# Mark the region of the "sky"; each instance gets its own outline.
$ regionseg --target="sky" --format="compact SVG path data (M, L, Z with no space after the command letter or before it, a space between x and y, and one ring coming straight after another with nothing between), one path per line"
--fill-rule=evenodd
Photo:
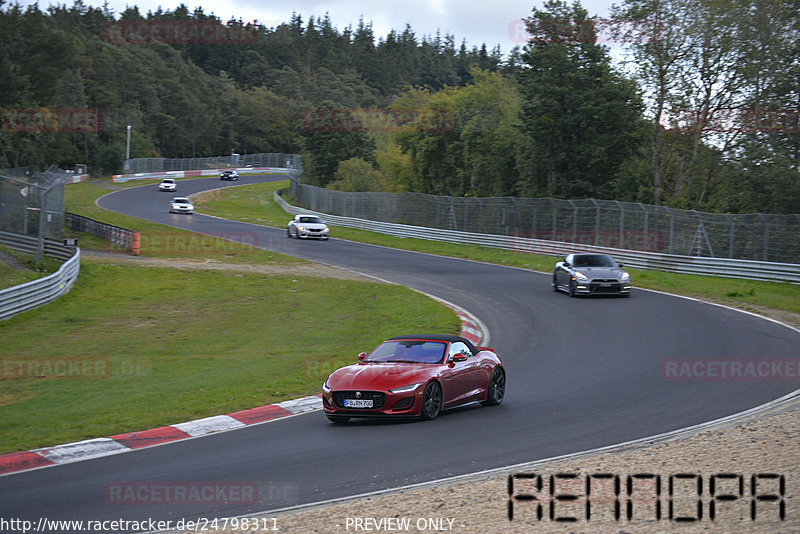
M454 35L457 47L465 39L469 49L485 43L490 51L498 43L505 54L515 45L523 45L525 41L520 19L530 16L533 6L543 7L543 0L374 0L370 2L362 0L329 0L322 2L314 0L187 0L108 0L110 6L118 15L129 5L137 5L142 14L157 10L160 5L163 10L173 10L183 2L191 10L200 5L206 14L214 14L225 21L234 18L246 21L256 20L269 27L288 22L294 12L300 14L305 24L311 15L322 18L327 12L339 32L349 25L356 27L360 18L372 24L375 37L385 36L391 29L402 31L408 23L419 39L424 35L435 36L437 32ZM580 3L591 14L605 19L612 3L621 3L621 0L584 0ZM72 0L38 0L41 9L46 9L51 3L72 5ZM82 0L86 5L101 7L104 0ZM36 0L19 0L21 5L34 4Z

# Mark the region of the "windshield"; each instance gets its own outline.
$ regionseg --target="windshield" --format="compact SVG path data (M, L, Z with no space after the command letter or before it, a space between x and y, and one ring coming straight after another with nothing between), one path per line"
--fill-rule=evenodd
M616 267L616 264L610 256L601 254L597 254L595 255L584 255L574 256L574 267Z
M175 181L174 179L164 179L163 178L162 183L168 184L172 184L176 182Z
M365 361L380 362L399 362L422 363L442 363L445 353L446 343L442 342L423 341L415 340L402 340L398 341L388 341L383 343L367 356Z
M189 199L187 198L181 197L177 197L173 199L174 204L175 203L190 203Z
M303 217L299 218L299 222L306 223L317 223L322 224L323 222L319 217L311 216L305 216L307 217Z

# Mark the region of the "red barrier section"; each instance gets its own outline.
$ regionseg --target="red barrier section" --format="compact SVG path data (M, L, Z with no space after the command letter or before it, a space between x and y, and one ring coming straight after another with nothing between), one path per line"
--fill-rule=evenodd
M227 415L245 424L249 424L266 421L282 417L293 413L276 405L268 405L251 409L235 412Z
M53 464L50 460L35 452L25 451L0 456L0 473L8 473Z
M110 437L120 443L132 449L140 448L185 438L190 436L179 429L169 426L157 428L143 431L126 433L113 436Z

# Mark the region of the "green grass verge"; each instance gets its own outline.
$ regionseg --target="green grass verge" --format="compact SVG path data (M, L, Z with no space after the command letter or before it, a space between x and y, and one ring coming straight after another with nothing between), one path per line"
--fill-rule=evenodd
M26 283L46 276L58 270L62 262L46 257L45 257L37 264L34 255L23 253L5 246L0 246L0 289L3 289Z
M710 300L746 309L765 308L800 313L800 285L785 283L755 281L722 277L680 274L649 270L630 269L635 286ZM552 256L538 255L480 246L463 245L408 238L402 238L354 229L335 227L332 232L332 237L345 239L396 248L462 258L547 272L551 272L557 259ZM206 198L201 197L195 208L199 211L227 218L284 228L290 217L272 201L272 194L277 189L289 187L287 181L237 187L220 191Z
M306 261L276 253L241 245L217 238L201 235L103 209L95 204L96 199L111 192L108 181L92 181L65 186L65 211L88 217L106 223L140 232L141 246L140 255L146 257L179 258L187 259L191 258L234 263L249 264L299 262ZM68 231L66 237L77 237L81 248L104 250L115 250L101 239L84 233ZM247 236L242 236L242 241L247 242Z
M0 454L161 426L317 393L325 377L336 367L355 362L357 352L371 349L386 337L408 332L456 333L460 325L455 313L419 293L391 284L262 274L240 271L183 271L179 269L123 266L92 260L82 262L82 273L72 290L54 305L47 305L0 323L3 353L0 376ZM71 378L58 377L58 363L89 361L87 370L79 368ZM27 376L30 364L39 365L38 377Z
M0 290L19 285L32 281L43 276L42 274L27 270L21 270L0 261Z

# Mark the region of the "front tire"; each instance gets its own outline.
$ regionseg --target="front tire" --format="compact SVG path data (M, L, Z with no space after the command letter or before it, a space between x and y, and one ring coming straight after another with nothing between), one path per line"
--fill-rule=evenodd
M442 391L440 385L435 381L429 383L426 387L422 399L422 404L420 416L420 420L431 420L436 418L440 414L442 403Z
M570 280L569 286L568 293L570 297L575 297L576 295L576 291L575 282L574 280Z
M501 404L504 398L505 388L505 372L499 367L495 367L490 377L487 392L487 399L481 403L485 406L492 406Z

